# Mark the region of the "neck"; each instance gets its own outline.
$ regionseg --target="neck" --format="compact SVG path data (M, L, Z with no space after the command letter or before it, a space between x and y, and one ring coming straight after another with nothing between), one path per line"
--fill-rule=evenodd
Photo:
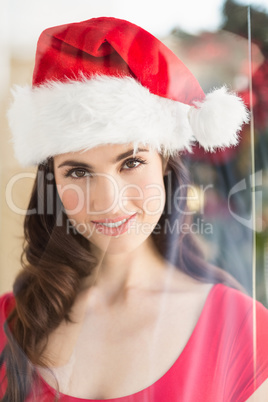
M90 286L91 290L103 294L105 298L111 302L122 298L132 289L154 289L159 281L159 277L163 277L167 267L167 263L159 253L155 247L152 239L149 237L146 242L142 243L139 247L131 252L116 254L106 253L99 250L95 250L99 263L90 277L90 282L84 283L85 287Z

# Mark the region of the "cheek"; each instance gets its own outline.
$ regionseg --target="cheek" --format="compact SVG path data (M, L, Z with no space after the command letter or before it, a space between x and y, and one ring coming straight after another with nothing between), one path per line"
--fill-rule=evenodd
M143 199L141 200L142 208L146 214L153 216L158 216L162 214L164 208L165 202L165 197L166 197L164 184L161 175L156 181L156 179L152 181L152 177L151 176L147 177L144 177L140 183L141 191L142 189Z
M57 187L59 196L65 209L66 213L70 216L79 214L84 209L85 201L84 193L80 187L72 185L68 185L63 187L59 186Z

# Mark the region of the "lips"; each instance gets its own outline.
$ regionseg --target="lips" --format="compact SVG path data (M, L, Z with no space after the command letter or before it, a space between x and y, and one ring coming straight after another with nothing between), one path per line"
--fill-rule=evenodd
M121 221L125 220L123 219L127 219L132 218L130 217L134 215L129 216L131 215L124 215L126 216L121 216L117 218L113 219L111 219L107 218L102 220L96 220L91 222L96 223L115 223Z
M136 219L137 213L136 213L131 216L127 216L121 217L114 219L108 219L96 221L91 221L93 222L98 233L99 233L110 236L116 236L125 233L128 229L131 223Z

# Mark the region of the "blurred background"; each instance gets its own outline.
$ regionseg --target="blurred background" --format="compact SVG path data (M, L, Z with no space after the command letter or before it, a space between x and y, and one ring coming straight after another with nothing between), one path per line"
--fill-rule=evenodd
M254 113L254 120L242 131L240 145L229 150L206 155L197 147L194 155L184 155L191 172L193 183L189 196L189 207L194 217L191 228L199 238L207 259L234 275L252 296L255 276L256 282L256 297L268 307L268 28L268 0L250 1L251 33L251 47L248 38L248 2L241 0L216 0L190 1L168 0L161 2L138 0L131 2L120 0L102 0L96 1L76 0L23 0L2 0L0 4L0 128L1 132L0 163L1 196L0 203L0 293L11 291L14 278L20 267L20 258L23 240L23 219L34 179L35 169L21 169L14 158L6 116L7 110L11 100L10 89L14 84L23 85L31 83L36 43L40 32L47 27L102 16L111 16L126 19L141 26L152 33L172 49L197 77L205 92L225 84L240 94ZM256 231L252 231L252 193L256 201ZM256 239L256 257L253 253L253 243ZM256 274L252 271L254 259L256 263ZM252 151L255 157L255 166L252 166ZM250 95L250 75L252 79L252 91ZM249 63L249 48L251 52L251 63ZM254 142L250 140L254 133Z

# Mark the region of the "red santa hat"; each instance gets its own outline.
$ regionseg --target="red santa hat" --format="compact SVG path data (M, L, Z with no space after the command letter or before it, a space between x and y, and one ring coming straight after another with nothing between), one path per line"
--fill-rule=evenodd
M165 155L173 155L184 149L190 150L193 142L198 141L203 148L210 151L234 145L238 143L238 134L244 122L248 122L248 113L241 99L223 87L205 95L196 79L175 54L156 38L146 31L130 22L113 18L101 17L77 23L68 24L47 29L41 34L37 47L32 87L18 87L13 91L14 99L8 114L16 157L23 166L43 163L48 157L67 152L84 150L105 144L133 143L135 149L140 144L146 144Z

